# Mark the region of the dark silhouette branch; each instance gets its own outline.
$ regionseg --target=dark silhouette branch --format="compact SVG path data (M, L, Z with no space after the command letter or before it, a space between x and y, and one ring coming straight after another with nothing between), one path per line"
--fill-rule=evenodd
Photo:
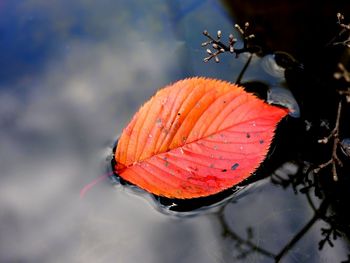
M275 263L279 262L286 253L301 239L314 224L317 220L323 217L328 209L329 203L328 201L324 200L316 211L314 215L306 225L291 239L288 243L275 257Z
M333 236L333 239L340 235L339 231L334 227L333 227L326 214L330 203L327 199L323 200L320 205L318 209L315 208L309 196L308 199L314 210L314 215L294 237L282 248L278 254L275 254L267 250L260 247L253 242L249 236L247 239L241 237L230 229L225 220L224 215L224 206L218 213L218 217L221 224L223 228L223 234L226 238L228 236L234 240L240 245L248 246L248 250L243 252L244 256L245 255L252 252L257 252L268 257L273 258L276 263L280 262L283 257L293 248L315 223L317 220L321 219L329 223L331 227L328 229L322 229L322 235L326 237L319 242L320 249L322 249L325 243L329 243L332 247L333 242L329 239Z
M218 214L218 217L221 225L222 225L224 233L223 232L224 236L228 236L239 243L240 244L246 245L250 250L250 251L254 251L266 256L273 258L275 257L275 254L258 246L248 239L245 239L236 234L235 232L231 231L225 220L223 210L224 212L224 206L223 209L220 210Z
M319 165L318 166L318 167L314 169L314 173L318 173L323 169L330 165L332 165L332 170L333 180L338 182L337 165L341 167L344 165L337 155L337 151L339 144L340 146L339 131L339 126L341 113L342 105L341 100L338 105L338 109L337 114L335 126L334 128L328 136L318 141L320 143L326 144L332 139L333 139L333 143L332 152L331 158L326 162Z
M252 59L253 55L253 53L251 53L249 57L244 66L240 72L240 73L237 78L235 82L236 84L240 84L241 81L245 72L247 69Z

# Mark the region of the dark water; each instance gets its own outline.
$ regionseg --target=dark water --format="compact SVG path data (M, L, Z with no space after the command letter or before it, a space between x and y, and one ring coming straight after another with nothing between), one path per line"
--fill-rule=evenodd
M313 165L327 161L332 147L319 145L316 140L328 134L334 125L338 99L333 90L327 89L332 82L336 59L344 60L344 49L319 52L337 31L336 25L323 28L325 41L320 43L319 29L312 30L321 17L320 26L336 21L334 13L347 6L317 5L316 10L302 4L266 2L265 8L249 3L236 5L227 1L110 1L0 1L0 168L0 262L160 262L273 262L279 258L283 262L341 262L349 259L349 225L346 202L349 180L348 157L339 153L345 167L338 172L339 184L333 183L330 168L316 177L311 172ZM248 18L255 27L264 51L287 51L300 60L288 68L285 77L267 75L260 58L254 57L242 80L249 90L266 94L266 88L275 88L271 101L296 106L301 118L288 117L281 124L270 155L257 174L259 180L252 184L240 194L204 211L189 213L174 213L163 208L148 194L104 180L87 192L83 198L79 197L80 189L107 171L113 143L138 107L159 88L178 79L197 75L235 81L249 56L244 53L236 59L231 55L222 55L220 63L203 63L206 51L200 45L205 39L201 32L205 29L214 34L220 28L225 36L232 32L234 22L244 23ZM290 88L299 106L283 91L279 94L281 86ZM282 18L295 18L297 13L303 14L297 24L287 23ZM342 125L342 138L350 137L348 125ZM348 104L344 104L342 119L348 119ZM311 23L300 26L305 18L310 18ZM287 39L285 31L296 37Z

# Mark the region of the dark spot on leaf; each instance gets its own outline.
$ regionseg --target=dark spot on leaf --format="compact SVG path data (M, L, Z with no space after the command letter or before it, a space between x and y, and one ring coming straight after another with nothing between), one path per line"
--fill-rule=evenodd
M223 172L227 172L227 169L222 169L224 170L220 170Z
M264 143L264 140L260 139L262 140L259 140L259 143L262 144Z
M176 114L179 116L182 114L178 113Z
M167 157L163 157L163 159L165 162L164 163L165 167L168 167L169 165L168 158Z
M248 138L250 138L251 137L250 133L247 133L246 136Z
M240 164L236 163L231 166L231 170L236 170L236 169L239 165Z

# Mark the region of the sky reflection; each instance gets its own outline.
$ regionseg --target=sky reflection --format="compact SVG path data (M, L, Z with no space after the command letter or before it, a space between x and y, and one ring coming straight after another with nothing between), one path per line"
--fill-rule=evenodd
M139 261L152 263L159 262L228 262L232 257L230 241L222 237L221 226L215 213L187 219L181 219L161 214L142 198L132 194L121 187L113 188L109 182L105 181L97 185L87 193L84 199L79 199L79 193L83 186L105 172L105 149L111 145L138 107L160 87L184 77L199 75L233 80L243 61L223 58L220 64L205 64L201 62L205 55L199 44L204 40L200 32L204 29L215 31L220 28L224 33L232 30L232 24L217 1L110 1L57 1L30 0L26 1L0 1L0 171L0 259L4 262L135 262ZM239 207L229 210L230 224L239 225L248 218L258 219L264 211L254 209L249 203L257 200L246 199ZM289 221L290 213L281 213L284 203L278 206L274 223L296 224ZM259 206L269 202L278 201L279 195L264 196L257 193L251 196L260 200ZM278 235L283 236L292 231L287 227L279 228ZM333 258L343 258L343 251L339 252ZM301 217L308 212L298 208ZM299 201L288 196L289 203ZM264 233L273 232L271 225ZM287 204L296 207L298 203Z

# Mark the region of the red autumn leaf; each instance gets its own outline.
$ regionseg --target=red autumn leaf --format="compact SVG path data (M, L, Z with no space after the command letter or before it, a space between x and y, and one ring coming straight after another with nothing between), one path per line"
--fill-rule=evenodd
M156 195L181 199L202 197L214 194L236 185L251 175L265 158L272 140L277 123L288 113L287 109L274 106L268 104L234 84L218 80L203 78L192 78L179 81L160 90L147 102L142 106L122 133L115 153L116 171L122 178Z

